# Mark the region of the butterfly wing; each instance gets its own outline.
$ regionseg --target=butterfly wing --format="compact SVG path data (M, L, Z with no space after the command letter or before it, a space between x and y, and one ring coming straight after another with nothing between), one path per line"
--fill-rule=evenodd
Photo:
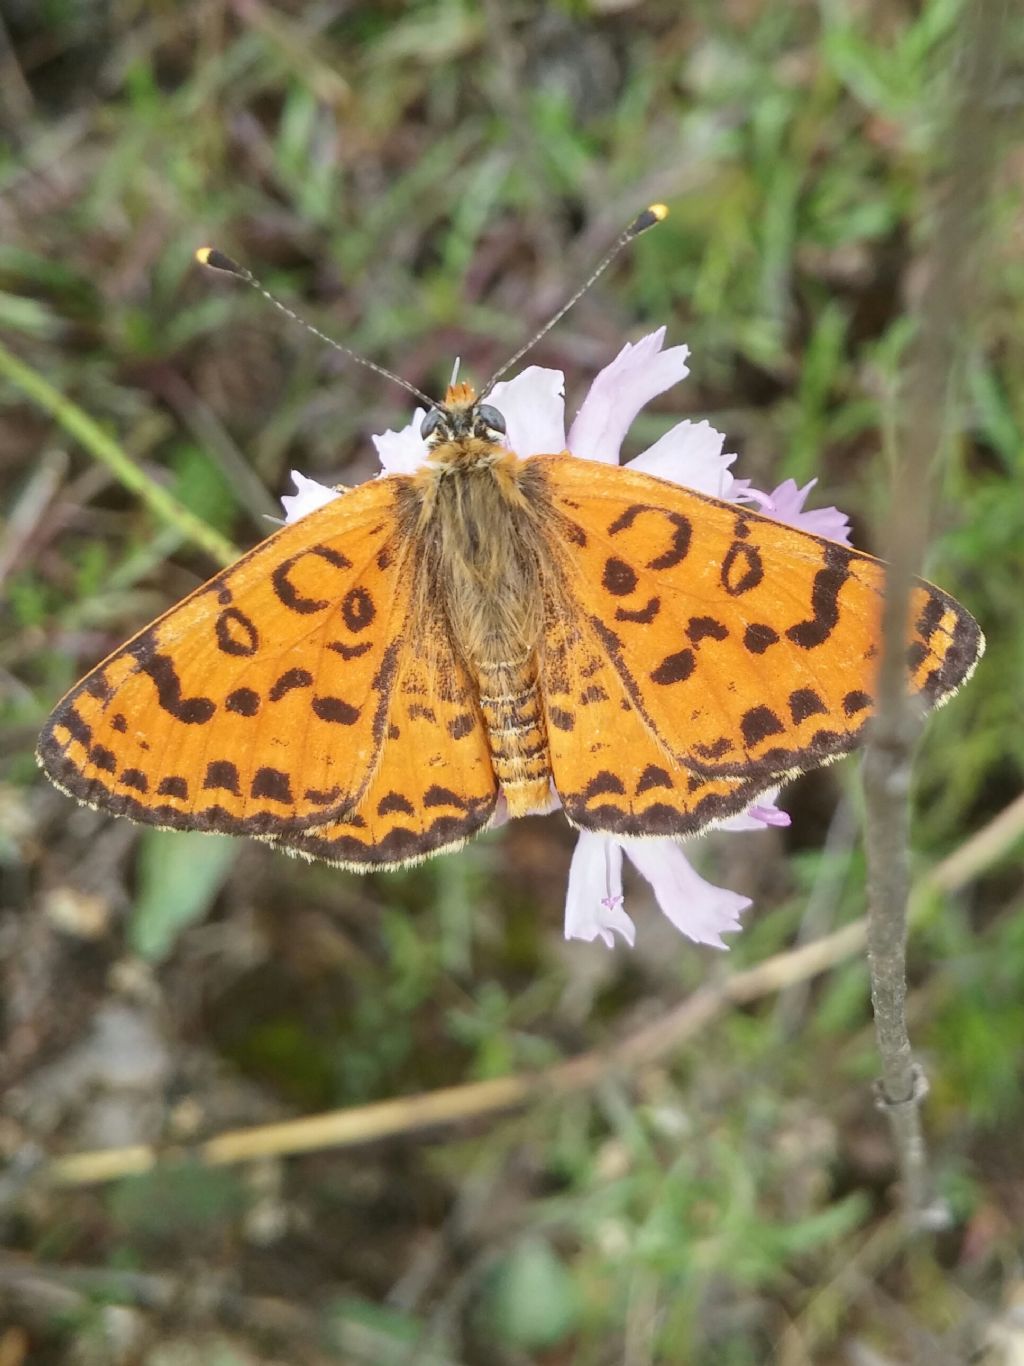
M540 672L552 773L567 819L580 828L626 836L680 836L696 834L707 826L745 809L775 783L770 780L699 772L685 766L656 733L607 652L606 643L585 615L567 609L557 593L550 600Z
M634 834L689 834L741 809L771 785L847 753L858 744L874 709L885 567L870 556L639 472L565 456L544 456L532 460L552 514L550 552L557 571L551 601L573 601L576 627L569 631L549 624L542 677L555 783L571 819L582 826ZM907 634L908 686L926 707L941 704L968 678L985 644L979 628L967 611L941 590L919 580L912 593ZM664 782L656 800L648 795L657 775Z
M409 480L397 477L371 481L280 530L185 599L101 663L60 702L43 729L38 752L40 763L59 787L86 803L154 825L240 834L274 834L323 824L355 804L371 781L385 737L388 713L406 639L411 592L411 539L405 532Z
M370 783L355 808L327 825L290 833L272 842L288 851L360 871L402 866L456 848L489 823L495 810L498 790L477 692L440 621L411 621L409 634L416 642L416 650L404 652L390 700L381 758Z

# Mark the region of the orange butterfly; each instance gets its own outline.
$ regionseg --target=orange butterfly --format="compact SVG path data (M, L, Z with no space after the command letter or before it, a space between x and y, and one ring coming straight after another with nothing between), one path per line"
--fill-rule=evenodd
M851 547L653 475L560 452L522 457L509 447L498 393L454 383L422 419L423 463L344 492L275 533L114 652L58 703L41 736L38 759L57 786L83 802L157 826L256 836L292 852L361 870L399 866L457 846L493 821L502 795L513 816L549 810L553 789L574 827L615 836L691 836L742 811L782 781L848 752L860 742L873 710L885 568ZM984 646L981 631L967 611L941 589L918 582L907 621L908 687L927 707L940 704L968 678ZM598 401L588 424L614 460L625 423ZM666 387L656 364L672 353L651 354L650 395ZM655 207L633 223L622 242L664 216ZM210 263L245 273L217 253Z

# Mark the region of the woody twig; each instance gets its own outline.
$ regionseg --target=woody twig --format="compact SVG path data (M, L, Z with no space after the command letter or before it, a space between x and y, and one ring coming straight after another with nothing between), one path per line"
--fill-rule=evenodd
M928 1084L913 1057L905 1015L910 767L920 722L906 694L905 631L912 582L923 562L928 530L930 489L942 455L961 343L969 321L974 266L987 196L993 144L992 103L1006 9L1004 0L979 0L962 11L963 32L950 74L949 122L942 120L935 148L942 164L931 237L919 266L923 282L903 394L898 453L894 455L890 518L885 540L888 571L877 713L864 761L869 894L868 947L872 999L882 1074L877 1085L878 1102L889 1118L898 1155L905 1215L914 1229L935 1229L948 1221L931 1188L919 1110Z

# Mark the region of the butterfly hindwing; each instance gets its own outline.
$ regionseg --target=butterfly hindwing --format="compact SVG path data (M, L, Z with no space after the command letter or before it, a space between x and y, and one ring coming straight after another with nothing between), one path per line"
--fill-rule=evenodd
M759 779L697 773L679 764L646 722L605 650L603 641L584 618L552 610L548 619L540 672L553 780L567 818L577 827L623 836L691 836L715 822L742 811L773 784Z
M411 579L407 566L410 545L399 514L401 478L371 481L280 530L185 599L100 664L59 703L40 737L39 759L57 785L83 802L154 825L242 834L273 834L321 824L357 801L373 776L405 643Z
M391 697L380 759L371 782L353 810L327 825L290 834L273 842L292 852L362 871L400 866L458 846L489 823L496 806L498 792L485 727L474 687L464 666L453 650L448 633L437 622L410 622L410 634L416 641L416 650L405 653Z
M704 825L731 813L774 783L848 752L860 741L874 705L885 567L868 555L642 473L563 455L536 458L551 514L550 554L558 569L556 591L579 624L573 687L585 683L562 709L573 722L572 743L558 749L558 715L551 726L556 787L583 794L595 778L591 756L596 744L613 746L606 772L627 790L608 798L604 829L619 821L644 826L629 814L628 788L648 762L639 732L654 740L674 781L712 784L704 793ZM967 679L983 647L981 632L966 610L936 587L919 581L913 592L907 633L909 688L927 706L938 705ZM608 704L586 704L587 671L599 663ZM684 801L665 792L665 805L691 820ZM616 702L608 677L616 678L621 693Z

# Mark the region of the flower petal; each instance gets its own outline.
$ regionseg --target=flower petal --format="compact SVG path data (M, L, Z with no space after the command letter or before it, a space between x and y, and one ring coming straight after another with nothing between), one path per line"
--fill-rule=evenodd
M591 942L599 936L608 948L614 947L614 933L619 933L632 948L635 942L635 925L622 908L622 848L614 839L582 830L570 865L565 912L565 939L580 939Z
M750 831L763 829L766 825L782 828L788 827L792 823L788 813L778 808L777 801L780 789L776 787L769 790L743 812L722 822L719 828L730 831Z
M420 435L420 428L426 413L425 409L417 407L409 424L400 430L389 430L381 435L373 435L372 439L381 462L382 472L386 475L412 473L425 462L428 452L427 444Z
M635 343L625 345L616 358L596 376L569 432L568 447L573 454L588 459L617 463L622 442L637 413L653 398L684 378L688 373L686 361L690 349L684 345L661 351L666 329L662 328Z
M740 930L739 914L752 904L750 899L707 882L696 873L675 841L668 839L645 840L627 839L622 841L625 851L640 873L650 882L660 908L678 930L696 942L723 949L728 946L721 939L721 934Z
M735 481L728 470L738 457L734 454L721 454L725 438L706 421L694 422L684 420L674 426L644 452L626 463L627 467L680 484L699 492L721 499L729 499Z
M804 511L803 506L807 497L818 481L812 478L803 488L798 488L794 480L788 479L774 489L768 496L768 501L762 505L762 511L776 520L825 538L845 544L850 544L850 525L848 517L834 506Z
M291 524L312 512L341 496L339 491L324 485L298 472L293 470L290 475L298 493L291 495L282 495L281 501L285 511L285 524Z
M555 454L565 449L564 401L564 374L560 371L531 365L510 381L498 382L486 397L486 402L496 408L505 418L508 447L522 458L537 454Z

